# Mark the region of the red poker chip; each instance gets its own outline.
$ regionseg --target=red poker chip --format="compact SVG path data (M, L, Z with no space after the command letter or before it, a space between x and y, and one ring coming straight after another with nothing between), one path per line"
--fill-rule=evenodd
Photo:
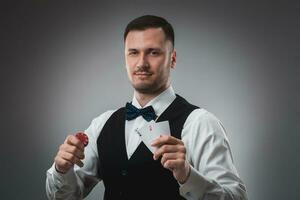
M88 142L88 137L85 133L81 132L77 133L75 136L85 145L83 146L87 146L89 141Z

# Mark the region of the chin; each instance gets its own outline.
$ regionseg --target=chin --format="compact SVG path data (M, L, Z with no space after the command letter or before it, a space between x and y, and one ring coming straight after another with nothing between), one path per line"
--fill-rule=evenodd
M156 87L152 85L146 84L133 84L134 89L139 92L142 93L152 93L154 92Z

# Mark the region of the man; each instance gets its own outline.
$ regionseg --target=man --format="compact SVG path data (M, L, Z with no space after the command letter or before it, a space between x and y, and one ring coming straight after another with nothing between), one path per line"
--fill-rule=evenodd
M240 179L234 166L228 140L220 121L213 115L204 109L193 105L180 96L174 93L170 79L170 70L175 68L176 62L176 51L174 47L174 32L172 27L164 18L147 15L135 19L128 24L124 34L126 67L129 79L134 89L132 102L117 110L108 111L95 118L85 132L89 138L90 142L86 148L74 135L69 135L59 149L53 165L47 172L46 190L49 199L83 199L99 181L103 180L105 187L104 199L110 200L119 199L151 199L155 200L197 199L209 200L230 199L234 200L247 199L245 187ZM135 131L153 119L157 122L169 121L171 136L163 135L152 142L152 146L156 148L154 155L141 140L140 135Z

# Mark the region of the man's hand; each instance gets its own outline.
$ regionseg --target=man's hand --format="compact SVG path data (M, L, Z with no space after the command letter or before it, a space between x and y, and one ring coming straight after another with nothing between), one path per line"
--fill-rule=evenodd
M59 147L59 150L54 160L55 162L55 167L57 171L61 173L65 173L76 164L82 168L83 164L81 160L82 159L84 158L84 146L82 142L77 138L73 135L68 135L64 143Z
M153 141L151 145L156 147L158 148L154 154L153 156L154 160L157 160L160 156L161 158L161 162L164 168L166 168L172 171L175 178L178 181L182 184L185 183L190 173L190 166L187 160L186 159L186 149L183 142L180 140L174 137L165 135L163 135L157 139Z

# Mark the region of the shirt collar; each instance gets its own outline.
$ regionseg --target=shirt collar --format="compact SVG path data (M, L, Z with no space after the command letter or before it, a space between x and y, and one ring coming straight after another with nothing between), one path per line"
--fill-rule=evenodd
M165 110L173 101L176 97L175 93L172 86L169 86L168 88L153 99L147 103L144 107L151 106L152 106L157 116L160 116ZM133 105L138 108L142 108L134 95L133 97L132 104Z

